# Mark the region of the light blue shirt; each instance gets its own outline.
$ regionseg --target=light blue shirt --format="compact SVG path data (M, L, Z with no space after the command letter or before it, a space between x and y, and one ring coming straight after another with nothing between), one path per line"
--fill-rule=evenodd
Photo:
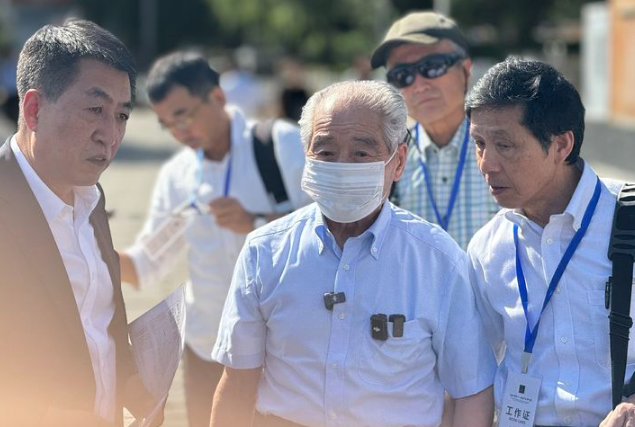
M617 192L622 184L609 180L602 180L601 195L588 229L568 265L550 301L542 315L528 374L542 378L535 423L539 425L598 426L611 409L611 364L609 348L609 312L604 306L605 284L611 274L611 263L607 256ZM470 256L477 303L486 328L486 336L500 353L502 360L496 376L494 389L497 406L501 406L505 382L509 371L520 372L526 325L517 283L513 234L513 225L518 224L520 256L528 291L528 309L531 326L535 325L550 281L576 231L580 228L585 211L593 194L598 175L585 163L581 178L564 212L551 216L544 229L527 217L522 210L504 209L474 236L468 250ZM628 347L627 380L635 369L635 328L632 328ZM631 313L635 313L635 298L631 303Z
M467 256L444 231L386 202L374 224L360 236L348 239L341 250L329 231L317 206L313 204L250 234L239 258L225 306L213 358L230 367L240 369L264 367L258 390L257 409L306 426L436 426L441 422L444 388L456 399L478 393L492 384L495 367L493 352L481 339L483 332L468 279ZM392 326L388 327L389 337L385 342L371 338L370 316L377 313L405 315L403 338L392 337ZM323 302L323 293L344 292L347 300L327 311Z

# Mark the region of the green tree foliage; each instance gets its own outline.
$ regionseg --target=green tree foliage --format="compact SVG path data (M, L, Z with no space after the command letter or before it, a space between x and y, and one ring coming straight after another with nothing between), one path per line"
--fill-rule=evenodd
M276 52L294 55L304 60L345 67L355 58L360 55L368 55L381 39L394 19L410 11L433 8L433 0L178 0L154 0L157 12L157 54L192 44L217 49L233 49L243 44L249 44L264 52ZM472 27L488 25L496 31L498 38L490 43L491 53L539 47L533 30L540 24L557 25L563 19L578 19L581 6L591 0L451 0L451 14L468 34ZM139 29L142 16L138 3L151 0L111 0L104 2L89 0L77 0L86 16L114 31L142 58L146 56L141 50Z
M279 46L287 52L306 60L321 61L329 63L350 63L351 57L368 53L382 36L393 15L393 9L388 0L206 0L217 19L232 35L237 36L244 42L257 46Z

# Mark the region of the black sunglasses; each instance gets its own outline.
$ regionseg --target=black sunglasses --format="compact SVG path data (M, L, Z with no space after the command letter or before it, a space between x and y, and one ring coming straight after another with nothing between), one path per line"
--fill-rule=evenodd
M409 86L414 83L417 71L422 76L428 79L434 79L445 75L451 67L466 57L455 52L443 54L435 54L426 56L414 63L404 64L397 65L388 72L386 77L388 82L397 88L403 88Z

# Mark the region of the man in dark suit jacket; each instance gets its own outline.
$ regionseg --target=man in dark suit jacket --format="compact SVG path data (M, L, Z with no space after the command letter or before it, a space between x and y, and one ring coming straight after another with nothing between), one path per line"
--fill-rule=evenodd
M0 148L0 293L3 306L0 313L0 426L121 426L124 405L133 410L146 410L151 403L138 378L128 339L126 315L121 291L118 256L113 247L105 209L103 192L97 181L115 155L123 136L134 98L136 74L133 58L123 44L110 33L88 21L70 21L61 26L46 26L37 31L26 43L20 55L18 67L18 90L21 102L18 132Z

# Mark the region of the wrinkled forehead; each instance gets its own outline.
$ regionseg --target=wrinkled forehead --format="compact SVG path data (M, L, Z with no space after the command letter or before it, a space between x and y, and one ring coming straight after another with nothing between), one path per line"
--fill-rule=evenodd
M380 128L383 121L381 115L369 105L358 99L347 97L331 97L323 99L318 105L313 120L313 128L315 132L316 125L319 126L326 122L335 127L348 124L363 122L375 122Z
M331 144L343 146L362 144L368 148L374 148L378 151L387 151L387 146L384 139L383 124L383 117L369 106L354 100L346 99L327 99L316 108L313 123L313 130L309 149L315 149L326 144Z

